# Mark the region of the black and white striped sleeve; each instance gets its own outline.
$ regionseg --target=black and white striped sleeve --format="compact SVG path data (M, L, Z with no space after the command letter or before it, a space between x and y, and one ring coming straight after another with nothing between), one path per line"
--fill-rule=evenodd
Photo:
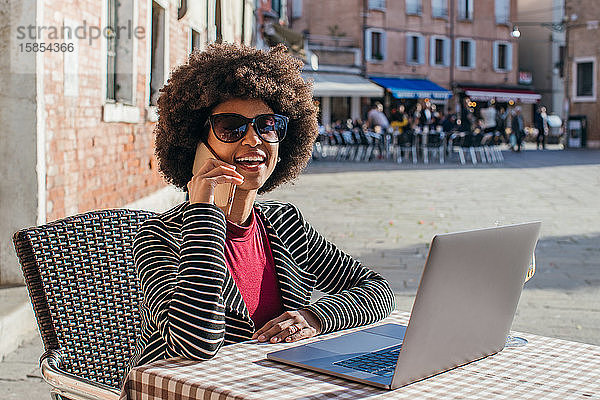
M223 284L226 272L224 249L226 226L224 215L216 206L208 204L188 204L183 213L181 247L169 233L165 223L159 219L148 220L142 226L136 236L134 243L134 258L144 297L144 302L149 311L150 318L157 327L167 347L166 351L169 356L181 356L192 359L208 359L215 355L224 342L225 324L225 310L222 296Z
M328 294L306 308L314 313L320 321L322 334L338 330L369 324L387 317L395 307L393 293L387 281L379 274L367 268L320 235L311 225L302 218L300 212L296 209L304 227L308 240L307 247L307 271L316 276L316 289Z

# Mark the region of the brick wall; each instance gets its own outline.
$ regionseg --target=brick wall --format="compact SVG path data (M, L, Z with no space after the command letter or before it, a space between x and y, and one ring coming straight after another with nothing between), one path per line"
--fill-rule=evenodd
M136 99L136 105L140 114L139 123L103 122L104 89L103 68L106 63L106 57L101 50L101 40L97 39L90 43L80 41L78 60L79 65L78 96L64 96L64 54L59 52L44 54L44 82L46 157L47 172L46 183L47 194L46 205L48 221L88 210L119 207L157 191L165 185L157 169L157 163L153 155L153 123L146 120L147 79L148 63L147 42L151 35L148 19L148 8L151 2L139 0L137 4L138 8L137 25L145 28L145 36L137 41ZM44 26L62 26L64 17L81 23L84 18L88 25L102 26L102 2L78 1L75 8L69 0L47 2L44 11ZM178 22L176 5L171 5L168 11L169 25L169 48L170 68L185 60L188 52L188 29L184 22Z
M600 48L598 44L598 38L600 34L600 30L597 24L600 19L600 8L597 0L566 0L566 16L576 14L578 19L569 22L568 35L568 91L567 95L570 99L570 115L586 115L588 124L587 131L587 147L600 148L600 105L598 101L600 97L598 82L600 78ZM574 101L574 88L576 84L574 77L574 61L583 58L595 59L595 100L585 101Z

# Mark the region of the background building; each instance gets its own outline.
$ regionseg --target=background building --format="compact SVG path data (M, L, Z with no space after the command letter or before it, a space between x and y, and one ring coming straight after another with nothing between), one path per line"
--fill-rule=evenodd
M565 0L565 14L567 18L566 28L567 56L567 81L565 87L566 95L569 101L568 113L570 117L579 116L578 120L567 123L567 130L570 134L569 147L583 147L600 148L600 106L598 102L598 87L600 50L598 46L598 39L600 32L600 6L596 0ZM581 128L585 130L584 135L577 133Z
M291 27L306 34L309 48L319 56L319 74L323 65L360 69L363 75L378 83L386 89L385 101L388 108L401 102L410 104L426 98L453 111L462 103L462 97L469 97L483 105L490 101L511 105L521 103L532 104L541 98L527 86L518 85L518 41L511 36L513 22L517 14L517 0L402 0L393 2L384 0L352 1L332 0L327 8L314 0L299 0L290 3ZM367 99L363 98L361 109L364 115ZM451 94L455 98L449 101Z
M320 110L319 120L326 128L337 120L344 121L349 118L353 120L364 119L368 107L372 99L381 99L385 93L382 88L366 79L364 72L364 62L362 48L362 24L361 20L362 0L345 1L329 1L327 7L323 7L323 3L311 0L297 0L288 2L289 29L304 35L306 52L311 56L307 61L304 77L314 81L314 94Z
M128 207L156 208L184 197L183 193L165 185L157 170L157 164L153 154L153 130L156 119L156 99L171 70L186 59L191 50L213 41L222 41L251 43L254 30L254 2L250 0L107 0L91 2L13 0L0 2L0 16L5 25L0 31L0 86L4 89L0 101L0 132L2 157L0 190L2 205L0 213L0 286L22 284L22 275L14 253L11 236L16 230L93 209ZM53 49L42 52L39 47L43 44Z
M519 80L529 82L541 96L540 104L545 106L548 112L556 114L564 120L566 116L564 89L565 85L565 67L564 63L565 45L564 0L518 0L518 18L515 22L514 30L519 32L519 61L518 68L520 75Z

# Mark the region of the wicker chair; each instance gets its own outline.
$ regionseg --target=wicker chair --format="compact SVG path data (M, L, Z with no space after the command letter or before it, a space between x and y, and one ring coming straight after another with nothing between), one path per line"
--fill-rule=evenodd
M51 395L53 399L118 399L120 381L124 376L128 360L134 348L136 336L140 329L138 306L142 297L134 268L132 245L134 236L140 224L155 213L129 210L103 210L73 216L37 227L22 230L14 234L13 240L23 271L45 349L40 361L42 377L52 386Z

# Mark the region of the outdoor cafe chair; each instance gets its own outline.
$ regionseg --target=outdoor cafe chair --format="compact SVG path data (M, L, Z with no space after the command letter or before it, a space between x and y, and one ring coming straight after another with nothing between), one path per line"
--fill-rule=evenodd
M325 159L336 156L339 150L338 145L338 141L341 140L335 136L333 131L328 131L321 134L320 135L321 140L322 158Z
M128 361L134 349L137 335L140 330L139 306L142 297L135 271L132 246L134 237L141 223L155 214L145 211L117 209L88 212L16 232L13 241L23 272L45 350L40 361L41 375L52 386L51 393L52 399L118 399L120 383L126 371Z
M358 150L359 143L355 141L354 135L352 131L344 131L340 133L344 144L344 153L343 158L346 160L355 160L355 157Z
M324 144L327 139L325 135L321 133L320 132L314 143L313 148L312 155L312 159L317 160L319 160L325 158L326 154L326 146L324 146Z
M485 162L485 157L482 152L483 152L481 145L481 139L482 135L479 136L473 133L469 132L463 132L453 135L452 144L453 152L457 152L459 155L461 164L465 165L465 155L469 155L471 159L472 164L475 165L478 163L477 156L477 151L479 151L482 162Z
M363 150L358 160L361 161L370 161L373 156L374 151L378 144L378 139L377 135L369 131L365 132L359 129L359 134L361 142L361 146Z
M358 128L353 128L351 132L353 142L354 150L351 158L354 161L362 161L364 153L365 155L368 148L368 143L363 142L363 140L361 136Z
M495 144L494 137L494 133L485 133L481 141L481 146L483 147L485 156L486 156L488 162L497 163L502 159L502 156Z
M449 141L449 146L451 154L458 153L461 165L464 165L466 162L465 154L464 150L466 141L469 140L464 132L458 132L451 134Z
M333 130L332 134L334 141L334 154L335 160L339 161L340 160L344 157L347 151L347 144L344 138L340 132L334 131Z
M489 133L489 138L484 144L489 148L491 157L493 162L503 162L504 158L500 149L501 139L501 135L499 131L494 131Z
M396 135L395 136L394 148L395 158L397 163L402 163L405 153L408 159L412 156L412 160L413 164L417 164L417 143L414 131L406 130L401 133Z
M477 163L476 153L479 153L479 158L482 163L487 163L488 161L483 144L482 142L484 138L484 134L480 132L476 133L472 133L472 139L470 149L471 157L474 165Z
M429 163L429 154L431 153L435 154L438 158L440 163L444 165L444 155L446 150L444 143L444 134L440 132L428 132L423 147L424 163L427 164Z

